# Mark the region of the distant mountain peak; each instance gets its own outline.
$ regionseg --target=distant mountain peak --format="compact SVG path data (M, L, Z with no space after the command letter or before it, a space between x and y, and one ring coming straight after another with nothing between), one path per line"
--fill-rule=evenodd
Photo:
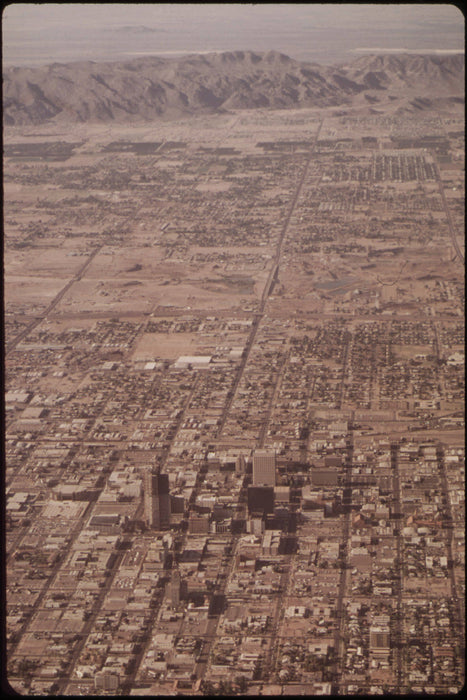
M113 30L113 31L117 33L136 34L138 35L143 34L148 34L164 32L165 30L161 28L147 27L149 26L141 25L136 26L134 25L125 26L119 27Z
M418 109L425 104L413 99L428 96L433 105L442 103L431 99L437 96L444 99L462 98L464 94L464 55L428 55L400 54L361 56L345 66L331 67L297 61L278 51L259 52L240 50L170 58L145 56L123 62L107 63L85 61L34 68L6 68L3 74L4 125L37 124L47 121L64 122L149 121L162 118L175 118L230 109L321 107L349 105L360 98L360 108L372 109L369 104L378 100L378 110L391 102L398 96L407 100L405 109ZM132 31L145 31L144 27L131 27Z

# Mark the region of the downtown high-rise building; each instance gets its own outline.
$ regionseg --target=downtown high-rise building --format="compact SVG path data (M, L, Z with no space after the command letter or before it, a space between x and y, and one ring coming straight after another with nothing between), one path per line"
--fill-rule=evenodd
M256 449L253 454L253 486L275 486L276 480L276 452L272 450Z
M159 529L166 527L170 525L170 515L171 511L170 506L169 481L168 475L150 469L145 473L143 485L144 489L144 515L147 525L152 528Z
M242 475L246 473L246 462L245 458L243 454L241 454L236 458L235 469L235 473L239 475Z
M167 585L168 589L167 591L170 604L172 608L176 608L179 606L181 597L181 578L180 573L178 569L173 569L172 572L170 581Z

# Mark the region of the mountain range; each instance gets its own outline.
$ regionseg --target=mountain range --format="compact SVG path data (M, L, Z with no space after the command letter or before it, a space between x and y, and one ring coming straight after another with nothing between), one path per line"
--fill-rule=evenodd
M86 61L31 68L23 67L6 68L3 73L3 109L5 126L54 123L151 121L157 119L175 119L236 109L281 109L305 107L338 107L353 106L370 112L391 107L392 111L414 112L430 109L450 109L462 107L464 102L464 54L437 55L399 54L362 56L346 64L333 67L297 61L279 52L235 51L231 52L191 55L179 58L143 57L123 62L105 63Z

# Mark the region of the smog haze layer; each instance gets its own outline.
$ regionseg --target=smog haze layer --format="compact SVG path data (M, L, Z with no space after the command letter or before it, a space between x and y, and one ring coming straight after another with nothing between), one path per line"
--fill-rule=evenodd
M239 50L280 51L298 60L314 61L328 65L347 61L359 53L412 52L463 52L464 42L463 16L455 6L439 4L415 5L368 4L260 4L135 4L131 6L120 4L27 4L13 3L3 11L3 65L37 65L49 63L87 60L100 61L119 61L140 55L179 55L189 53L218 52Z

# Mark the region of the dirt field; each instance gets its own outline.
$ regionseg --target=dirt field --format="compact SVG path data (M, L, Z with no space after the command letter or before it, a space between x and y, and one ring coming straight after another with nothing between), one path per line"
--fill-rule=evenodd
M201 337L197 334L183 333L146 333L140 337L135 346L132 356L133 361L159 359L168 359L173 360L182 355L195 355Z

